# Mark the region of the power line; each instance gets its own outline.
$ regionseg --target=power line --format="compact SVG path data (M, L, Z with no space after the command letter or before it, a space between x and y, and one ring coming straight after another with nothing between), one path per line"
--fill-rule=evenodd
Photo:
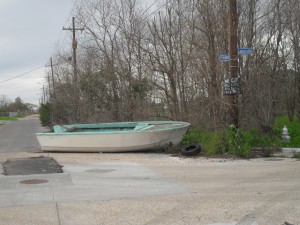
M155 3L159 1L157 0L151 4L141 15L142 17Z
M155 13L168 4L168 2L167 2L160 7L145 17L146 20L147 18Z
M22 74L16 76L8 79L6 80L0 81L0 84L6 82L20 77L28 74L41 68L45 66L44 65L39 67L38 67L29 71Z
M65 26L71 16L71 15L73 12L75 8L76 2L73 6L72 10L70 12L68 17L65 22L63 26ZM59 45L60 37L61 39L62 29L61 31L58 38L57 45L59 49L60 46ZM62 42L62 45L65 39L66 35L65 36Z
M21 86L17 86L14 84L10 85L5 86L7 87L3 87L2 86L1 91L9 92L8 91L16 92L14 91L19 91L20 89L22 90L32 88L32 84L30 87L26 87L26 85L24 88L24 84L20 85ZM36 83L37 85L40 83Z
M78 1L80 0L76 0L71 11L70 11L69 15L64 24L63 27L66 25L69 20L71 16L74 12L76 6L78 6ZM61 31L58 38L57 42L57 46L59 50L64 43L67 35L68 34L65 34L63 39L61 43L62 44L59 44L63 29L62 31L61 29ZM81 0L79 7L80 9L82 6L82 4L84 0Z

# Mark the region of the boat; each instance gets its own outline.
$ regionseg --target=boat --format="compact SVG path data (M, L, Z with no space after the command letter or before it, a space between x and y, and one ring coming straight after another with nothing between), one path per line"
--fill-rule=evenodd
M144 121L142 122L127 122L109 123L87 124L59 125L55 125L53 128L53 132L40 133L36 133L37 139L43 151L49 151L54 152L58 151L65 152L120 152L141 151L161 149L170 145L175 146L180 143L190 124L189 122L171 121Z

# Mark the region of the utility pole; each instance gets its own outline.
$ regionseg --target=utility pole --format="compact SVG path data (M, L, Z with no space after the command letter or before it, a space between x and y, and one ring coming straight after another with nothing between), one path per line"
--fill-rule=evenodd
M78 74L77 65L76 52L77 46L76 35L76 31L79 30L82 32L85 29L83 28L76 28L75 23L75 17L72 17L72 28L64 28L63 26L63 30L67 30L72 31L73 38L72 38L73 60L73 67L74 73L73 80L74 90L73 88L74 94L73 92L74 100L74 116L75 122L78 122L79 120L79 108L80 100L78 84Z
M231 78L238 78L238 58L237 39L237 29L238 25L237 10L237 0L229 0L229 55L230 57L229 66ZM238 104L238 92L237 94L229 95L229 102L230 108L229 113L230 119L230 123L235 125L235 127L239 128L239 120L238 115L239 117Z
M48 88L49 100L51 100L51 90L50 79L49 72L47 77L48 83Z
M78 76L77 67L76 52L77 46L76 35L76 31L79 30L82 32L85 29L83 28L76 28L75 25L75 17L72 17L72 28L67 28L63 27L63 30L67 30L72 31L72 37L73 35L72 41L73 57L72 56L73 60L74 77L74 82L77 87L78 81Z
M50 64L51 65L47 65L44 67L48 67L50 66L51 70L51 76L53 91L53 96L55 99L55 93L56 95L55 88L54 73L53 66L54 66L52 61L52 57L50 57ZM51 98L50 89L50 78L48 74L49 93L49 94Z
M45 103L46 101L46 94L44 84L43 85L43 102L41 103Z
M53 92L53 96L55 99L56 95L55 86L54 77L53 66L52 57L50 57L50 64L51 70L52 80Z

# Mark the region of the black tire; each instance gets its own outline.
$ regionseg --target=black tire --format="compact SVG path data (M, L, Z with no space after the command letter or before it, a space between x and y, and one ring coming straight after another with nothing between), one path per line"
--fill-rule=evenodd
M192 144L184 146L181 150L181 153L186 156L194 156L198 155L201 151L201 146L198 144Z

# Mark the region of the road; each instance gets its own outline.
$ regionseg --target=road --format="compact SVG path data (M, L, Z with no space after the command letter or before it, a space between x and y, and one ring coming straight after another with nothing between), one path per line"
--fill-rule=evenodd
M0 126L0 153L11 152L35 151L40 149L40 148L34 133L43 131L45 128L41 127L39 119L35 116L36 117L29 117L15 121L10 121L6 124Z

